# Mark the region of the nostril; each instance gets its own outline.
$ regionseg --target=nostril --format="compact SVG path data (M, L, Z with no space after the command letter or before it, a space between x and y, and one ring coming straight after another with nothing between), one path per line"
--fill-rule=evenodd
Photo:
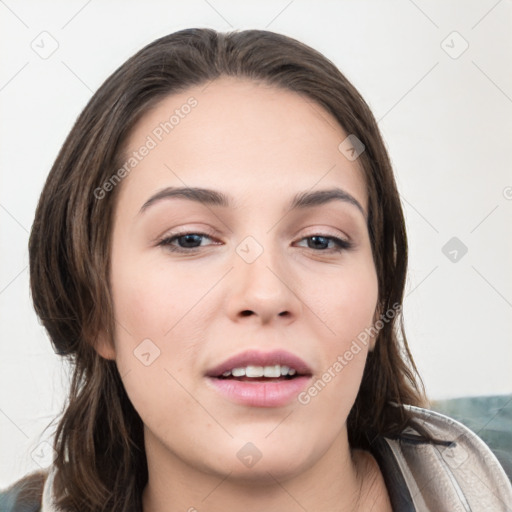
M245 316L249 316L253 314L253 312L249 310L245 310L241 312L241 315L245 317Z

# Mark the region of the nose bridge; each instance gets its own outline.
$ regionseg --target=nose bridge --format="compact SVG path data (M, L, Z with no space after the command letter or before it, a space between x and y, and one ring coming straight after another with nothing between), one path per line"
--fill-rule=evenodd
M245 282L246 288L250 287L254 289L258 289L270 296L275 294L283 285L277 277L275 273L279 273L279 268L283 266L279 264L279 255L280 249L271 235L261 236L257 239L253 236L249 235L242 240L236 248L237 257L235 262L235 266L241 279Z
M247 310L267 320L278 315L294 315L298 313L298 301L293 291L293 283L288 283L289 279L286 266L285 255L281 253L282 249L271 234L257 237L250 235L244 238L238 245L235 250L234 266L230 310L233 315L247 314Z

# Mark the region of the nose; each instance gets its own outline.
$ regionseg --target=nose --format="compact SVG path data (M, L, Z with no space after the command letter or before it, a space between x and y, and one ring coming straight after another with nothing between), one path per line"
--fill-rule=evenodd
M277 250L272 251L268 248L257 247L254 240L245 245L242 243L234 257L234 269L229 273L230 281L229 286L228 311L229 316L234 322L246 321L267 324L275 322L283 324L288 324L296 320L302 312L303 304L297 294L297 279L293 277L291 270L287 265L285 255L280 255ZM250 258L246 256L251 250L253 254ZM257 253L261 253L254 259Z

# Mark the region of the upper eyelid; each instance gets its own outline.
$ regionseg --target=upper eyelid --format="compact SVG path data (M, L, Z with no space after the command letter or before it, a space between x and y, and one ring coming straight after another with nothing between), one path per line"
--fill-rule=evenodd
M191 256L195 254L202 254L201 249L223 244L215 241L215 237L213 237L208 234L197 231L188 230L180 233L169 234L169 236L160 239L157 245L174 253L182 254ZM358 246L351 240L343 237L335 236L317 231L310 234L305 234L298 238L294 238L293 244L295 244L316 236L322 237L327 239L335 245L328 250L318 250L308 247L315 254L330 256L340 256L346 252L354 250ZM181 237L188 235L198 235L204 237L209 238L214 242L203 246L185 247L176 246L172 243Z
M165 241L177 239L177 238L191 234L199 235L209 239L213 241L218 241L216 239L215 232L206 232L199 230L185 230L181 232L173 232L158 238L157 240L159 244L160 243ZM310 238L314 236L321 236L326 238L335 239L339 239L350 244L351 242L350 238L346 236L337 234L333 234L326 232L321 231L323 230L319 230L308 234L304 234L298 238L295 238L294 241L301 241L305 239ZM217 244L211 244L214 245L219 245Z

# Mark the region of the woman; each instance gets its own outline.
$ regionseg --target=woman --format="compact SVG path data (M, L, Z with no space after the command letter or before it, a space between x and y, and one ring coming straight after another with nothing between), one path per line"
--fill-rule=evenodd
M4 493L7 510L36 510L111 511L216 510L277 511L505 510L512 502L511 485L492 453L468 428L424 408L427 404L405 337L401 314L407 259L407 243L403 216L389 159L374 118L364 100L334 65L313 49L282 35L256 30L225 34L191 28L154 41L122 65L96 93L78 119L55 162L41 196L30 239L31 288L35 307L57 352L72 360L75 369L68 404L56 432L54 463L48 471L31 475Z

